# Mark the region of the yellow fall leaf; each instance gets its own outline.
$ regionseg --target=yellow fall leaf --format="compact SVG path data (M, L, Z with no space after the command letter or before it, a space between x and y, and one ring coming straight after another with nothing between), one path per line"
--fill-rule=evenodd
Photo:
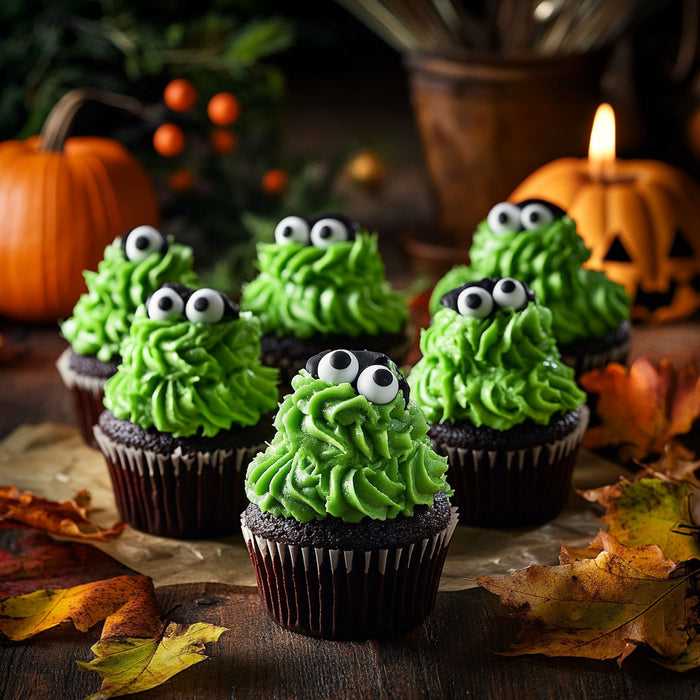
M204 644L217 641L226 628L200 622L189 625L170 623L161 638L152 639L124 638L98 642L91 648L96 657L92 662L78 662L82 669L96 671L103 679L100 690L85 700L97 700L146 691L161 684L181 671L207 658Z

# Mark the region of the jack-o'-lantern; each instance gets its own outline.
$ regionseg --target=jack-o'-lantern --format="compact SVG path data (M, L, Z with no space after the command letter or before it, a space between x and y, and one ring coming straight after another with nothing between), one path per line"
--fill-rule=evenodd
M614 131L612 156L596 168L589 153L589 159L563 158L541 167L518 186L510 197L514 201L537 197L546 199L563 208L576 223L578 232L593 253L585 267L603 270L610 279L625 286L632 303L632 317L637 320L664 321L686 318L700 308L700 185L689 176L673 166L656 161L614 159Z

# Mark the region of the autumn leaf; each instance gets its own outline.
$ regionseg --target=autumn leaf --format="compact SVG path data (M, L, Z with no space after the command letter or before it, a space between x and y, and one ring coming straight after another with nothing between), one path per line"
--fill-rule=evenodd
M160 633L162 627L159 608L155 599L152 580L148 577L140 575L127 575L83 584L67 589L41 590L0 601L0 632L12 641L21 641L70 620L78 630L85 632L98 622L105 620L102 638L116 637L121 634L149 638Z
M651 545L626 547L608 533L601 531L598 538L602 550L593 558L578 559L556 566L532 566L502 578L483 576L475 580L483 587L499 596L502 603L518 608L516 615L522 623L516 642L508 653L512 655L537 654L605 659L617 659L619 664L640 645L649 645L663 660L678 661L687 652L698 622L696 586L700 565L696 560L679 565L664 556L658 547Z
M59 535L78 539L102 541L119 536L127 525L120 522L107 529L100 527L88 519L89 496L85 490L78 493L75 500L69 500L58 502L38 497L28 491L23 492L13 486L0 487L0 521L12 521L21 523Z
M621 480L615 484L595 489L579 492L588 501L597 502L607 509L600 521L607 523L609 533L627 546L657 545L667 557L677 563L700 557L700 547L694 533L696 529L691 514L691 503L698 495L698 488L690 483L670 481L657 478L642 478L635 480Z
M179 672L206 659L204 644L217 641L226 628L200 622L188 626L170 623L161 638L148 640L128 638L95 644L91 649L97 658L90 662L77 662L82 669L96 671L104 679L100 691L85 700L95 700L145 691L158 686Z
M700 480L696 475L697 470L700 469L700 460L695 460L695 454L675 441L666 445L663 454L654 462L646 463L638 462L639 466L650 475L661 479L675 481L685 481L694 485L700 487Z
M629 369L613 362L604 368L584 374L580 379L581 386L592 394L596 394L595 411L601 423L588 429L584 439L584 446L593 449L611 445L620 446L621 456L625 461L632 459L644 460L662 453L665 447L676 436L686 434L700 413L700 378L693 361L677 371L667 359L655 364L645 358L638 358Z

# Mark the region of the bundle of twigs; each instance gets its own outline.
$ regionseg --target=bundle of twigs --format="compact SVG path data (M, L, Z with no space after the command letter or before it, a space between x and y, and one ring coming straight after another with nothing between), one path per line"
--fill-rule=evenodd
M595 50L611 44L627 30L634 21L663 5L668 0L483 0L477 3L466 0L337 0L341 4L392 46L401 52L457 48L504 54L579 54Z

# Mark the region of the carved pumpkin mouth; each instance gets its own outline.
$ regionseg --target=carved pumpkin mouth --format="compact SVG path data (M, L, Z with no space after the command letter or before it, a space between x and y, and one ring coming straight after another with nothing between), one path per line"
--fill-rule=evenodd
M673 280L669 280L669 285L667 291L663 292L654 291L650 292L643 291L641 283L637 288L637 290L633 305L644 307L653 311L660 308L671 306L677 287L677 283Z

